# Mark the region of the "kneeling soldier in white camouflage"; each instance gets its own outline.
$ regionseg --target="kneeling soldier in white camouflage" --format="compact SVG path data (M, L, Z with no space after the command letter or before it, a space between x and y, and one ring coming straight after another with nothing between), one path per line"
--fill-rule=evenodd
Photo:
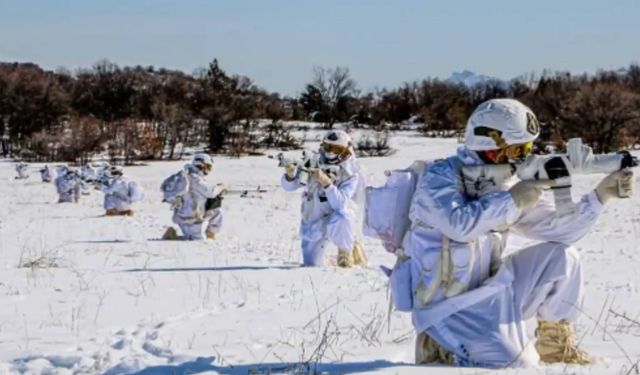
M302 202L302 216L300 230L303 266L320 266L324 264L324 248L329 240L338 248L337 266L342 267L350 267L354 265L366 265L366 259L362 246L357 240L354 232L355 208L354 198L361 182L359 169L349 135L342 131L330 131L325 135L320 148L320 152L308 160L296 163L292 162L283 163L286 172L281 178L281 184L285 191L293 191L304 187Z
M17 179L27 179L29 176L27 172L28 166L29 165L24 162L20 162L16 164L15 169L18 175L14 178Z
M92 167L90 163L87 163L81 167L80 170L80 175L84 182L91 183L95 181L97 177L99 177L97 174L96 168Z
M200 153L195 155L191 163L186 165L184 169L166 179L161 186L165 202L171 203L174 211L173 220L181 229L183 236L179 237L176 230L172 227L168 228L162 238L166 240L178 239L189 240L215 239L216 234L220 232L223 217L221 209L222 194L225 190L222 184L211 187L207 186L205 178L211 171L213 166L213 160L208 154Z
M105 216L133 216L132 204L142 200L144 196L141 186L136 182L131 180L123 174L122 168L118 166L112 166L104 173L99 183L99 190L105 194L104 199Z
M69 202L78 203L81 192L84 187L84 185L80 177L78 172L68 168L65 166L58 167L58 176L56 178L54 183L59 197L58 203L64 203Z
M579 348L574 336L572 323L578 316L583 293L583 279L578 251L570 246L588 233L596 222L605 203L613 199L628 196L633 188L631 171L615 172L605 177L595 190L583 196L570 213L559 215L552 203L540 198L543 187L551 185L551 180L522 180L511 186L503 181L483 181L498 184L483 192L478 180L468 183L464 180L465 170L471 167L516 164L529 154L540 129L532 111L516 100L496 99L479 105L467 123L465 145L459 148L457 155L429 164L419 174L409 213L411 225L403 244L404 253L391 274L392 294L405 311L412 311L412 321L418 335L415 350L417 363L445 363L463 366L499 368L536 365L539 359L546 363L590 364L591 358ZM506 246L509 232L538 241L536 245L521 249L501 261L501 255ZM525 321L532 318L539 320L535 344L527 333Z
M42 182L48 183L52 182L55 178L55 172L47 165L45 165L40 171Z

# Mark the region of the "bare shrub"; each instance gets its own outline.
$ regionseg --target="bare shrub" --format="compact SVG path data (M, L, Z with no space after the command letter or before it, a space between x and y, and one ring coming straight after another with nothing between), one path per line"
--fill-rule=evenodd
M131 164L135 160L153 159L162 149L163 143L150 123L137 121L131 119L127 119L111 125L110 130L109 157L114 164L121 160L127 165Z
M234 157L238 157L244 155L262 155L261 149L262 147L260 140L260 131L258 127L258 122L253 120L249 120L230 126L227 138L228 138L228 145L227 154Z
M91 116L79 116L73 115L59 125L51 128L42 130L36 133L30 139L29 148L22 151L28 151L26 158L41 161L74 161L80 163L86 163L95 154L100 151L101 146L105 138L102 133L98 120Z
M389 132L386 131L382 132L376 132L371 138L371 135L367 134L361 137L356 144L356 155L362 157L385 157L393 154L396 150L392 149L390 145L390 137Z
M28 251L28 254L24 254L27 250L23 248L20 258L18 262L18 268L42 269L55 268L59 268L61 265L61 259L57 251L53 250L44 250L44 249L39 252L34 252L31 250Z
M104 138L101 132L98 122L95 118L88 116L80 117L74 116L69 119L68 127L63 133L64 135L60 151L64 154L63 159L76 161L82 163L86 163L100 148Z
M303 140L297 138L291 134L291 130L285 126L281 121L273 121L267 125L265 130L265 134L261 142L264 147L273 148L277 148L283 150L290 150L301 149L302 147Z
M292 363L284 364L279 367L258 367L250 369L248 373L252 375L269 374L279 374L312 375L324 373L319 368L326 356L327 352L335 352L335 348L339 346L339 340L342 334L333 317L331 317L326 323L324 327L311 347L313 348L309 353L305 342L301 343L301 349L300 360L296 363Z
M593 147L595 152L609 152L617 150L624 145L623 136L628 137L639 134L640 122L640 95L625 88L622 84L615 82L596 82L582 85L568 106L563 124L563 133L569 137L578 136ZM627 140L626 143L633 143Z

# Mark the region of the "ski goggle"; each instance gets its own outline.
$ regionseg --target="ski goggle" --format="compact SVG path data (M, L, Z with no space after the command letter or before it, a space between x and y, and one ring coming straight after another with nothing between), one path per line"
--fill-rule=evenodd
M202 169L206 171L207 172L211 172L212 168L212 165L210 164L203 164L205 163L201 164Z
M507 146L498 150L496 156L497 162L503 163L509 161L521 161L528 156L532 152L533 148L533 141L524 143L512 145Z
M342 155L350 152L348 147L345 147L338 145L327 143L322 143L321 146L322 150L327 153L333 153L337 155Z
M496 164L504 164L510 162L519 162L523 161L532 152L533 148L533 142L527 142L527 143L505 146L499 149L483 151L482 152L485 158Z
M210 164L204 163L200 161L198 161L196 165L199 169L207 173L211 172L212 168L212 165Z

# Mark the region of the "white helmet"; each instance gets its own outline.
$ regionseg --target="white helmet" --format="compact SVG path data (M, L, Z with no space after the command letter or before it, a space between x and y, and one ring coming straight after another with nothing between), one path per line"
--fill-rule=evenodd
M109 166L108 172L110 176L122 176L123 174L123 168L120 166L111 166L110 168Z
M351 154L352 139L346 132L339 130L331 130L323 138L320 150L325 159L332 164L336 164L347 159Z
M198 153L196 154L195 154L192 160L192 164L206 174L211 171L213 165L213 161L210 155L209 155L205 153Z
M468 120L466 128L465 144L468 149L475 151L482 151L502 149L508 146L528 143L533 141L538 137L540 129L539 123L531 109L515 99L492 99L481 104L477 107Z

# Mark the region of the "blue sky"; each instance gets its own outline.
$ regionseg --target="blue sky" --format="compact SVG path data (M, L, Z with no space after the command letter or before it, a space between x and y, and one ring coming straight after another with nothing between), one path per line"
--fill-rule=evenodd
M310 78L313 66L348 66L362 89L397 86L404 82L429 76L446 78L451 72L466 69L501 78L511 78L520 74L545 69L593 72L600 68L619 68L640 60L640 0L599 1L585 0L492 1L342 0L235 0L221 1L106 0L100 1L0 0L0 61L30 61L52 69L63 66L73 69L90 66L99 59L107 58L121 65L152 65L190 72L217 57L227 72L247 75L268 90L295 95Z

